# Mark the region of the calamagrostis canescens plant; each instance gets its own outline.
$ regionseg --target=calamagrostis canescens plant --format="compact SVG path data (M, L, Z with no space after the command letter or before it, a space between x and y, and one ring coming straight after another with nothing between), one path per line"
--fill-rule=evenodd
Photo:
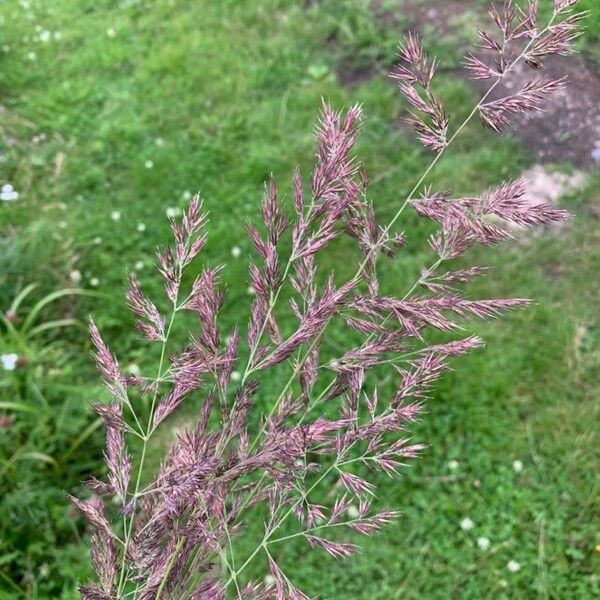
M255 294L248 318L224 336L218 326L223 299L218 268L205 268L187 291L182 288L182 274L206 244L205 220L200 199L194 198L180 223L172 222L174 247L159 254L158 260L171 310L164 316L131 276L128 300L144 339L161 347L157 373L149 377L125 375L92 322L91 331L97 365L113 398L112 404L95 406L106 425L107 482L92 478L87 484L92 496L72 501L88 520L92 535L91 555L98 581L80 589L85 600L156 599L307 599L278 565L279 549L293 536L339 559L351 556L356 549L350 534L371 535L396 517L394 510L373 511L370 501L375 486L364 477L364 466L394 476L422 447L409 442L406 429L418 416L429 389L447 366L448 359L481 347L482 341L472 336L432 346L425 341L427 331L460 332L459 322L472 317L488 318L528 302L521 299L468 299L457 289L484 271L478 267L454 269L448 264L475 244L491 245L511 238L512 226L543 226L566 218L565 212L548 204L527 202L523 181L509 181L479 196L457 198L424 185L436 164L473 116L497 133L507 126L512 114L541 110L546 98L565 83L537 75L547 54L568 54L582 16L571 12L574 0L555 0L553 15L547 25L538 23L536 0L521 10L508 0L501 10L490 11L499 32L480 32L482 55L465 59L471 78L490 81L489 88L464 123L453 128L443 105L430 88L437 66L426 57L418 37L410 34L401 47L399 63L392 74L413 110L409 119L422 143L436 155L391 221L382 227L367 196L367 179L352 153L359 131L362 110L355 106L343 115L324 105L316 134L316 163L308 186L297 171L293 179L293 208L282 205L273 179L267 184L262 208L263 226L247 226L259 259L250 266L250 282ZM409 207L440 226L429 242L436 258L399 298L380 293L377 262L394 258L401 250L405 236L394 231L400 216ZM159 426L194 392L201 406L194 428L180 434L150 481L143 478L147 445ZM345 281L319 276L319 256L341 234L354 240L360 258L354 275ZM358 342L332 361L322 361L320 353L331 322L344 323ZM174 319L185 310L197 314L199 326L182 350L172 349L170 336ZM249 514L265 521L262 538L254 551L240 557L235 543ZM532 67L532 81L510 96L499 98L492 92L519 62ZM270 583L247 581L244 570L259 555L269 563ZM380 398L373 377L384 368L390 371L398 388L391 397ZM284 383L277 396L261 396L261 378L275 368ZM281 294L289 295L296 326L291 334L281 328ZM141 454L131 461L127 442L135 436L141 439ZM146 396L146 413L132 398ZM316 503L316 499L330 497L329 507ZM241 370L241 377L232 378L233 368ZM325 484L333 493L319 493Z

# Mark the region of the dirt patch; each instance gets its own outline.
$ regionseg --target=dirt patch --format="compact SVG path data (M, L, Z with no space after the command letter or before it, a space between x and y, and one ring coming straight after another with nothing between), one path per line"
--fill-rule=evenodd
M600 165L600 78L594 69L579 57L565 57L555 56L547 60L542 75L549 78L556 78L567 75L568 84L548 101L543 112L517 116L514 120L513 133L519 137L525 146L534 152L540 162L549 163L568 162L581 168L592 168ZM520 64L512 72L505 83L499 87L497 96L512 94L522 87L532 76L531 70Z
M376 76L381 73L380 65L374 64L357 65L350 60L343 60L337 65L336 72L337 78L341 85L345 87L352 88L357 87L371 80Z
M561 198L582 188L586 181L586 176L584 172L578 170L568 174L550 170L547 166L540 165L536 165L522 174L522 178L525 184L526 190L525 200L532 206L544 202L552 204L558 204ZM564 223L554 225L554 229L559 229L563 227Z
M397 0L397 8L390 8L390 2L383 3L383 0L372 0L372 10L379 22L395 25L401 24L405 30L411 30L420 32L433 31L446 36L454 36L457 32L457 25L462 19L466 13L471 12L465 2L460 0L441 0L433 6L419 0Z
M585 174L581 171L575 171L569 174L558 172L554 172L541 165L536 165L522 174L522 177L526 183L527 193L527 199L533 204L537 204L541 202L557 203L561 197L582 187L586 180Z

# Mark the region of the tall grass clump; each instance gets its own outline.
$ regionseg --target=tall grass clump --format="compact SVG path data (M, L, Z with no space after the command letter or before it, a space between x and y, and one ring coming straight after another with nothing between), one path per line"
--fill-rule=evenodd
M380 224L367 192L368 178L353 153L363 113L358 105L341 114L324 103L316 133L316 162L308 183L294 173L291 208L281 201L274 179L267 183L262 208L262 226L247 225L257 256L249 275L253 298L248 317L240 310L238 326L224 333L219 326L224 294L219 285L219 267L205 266L188 288L183 274L202 252L208 235L201 199L194 198L181 221L171 223L175 244L157 255L168 304L166 312L145 295L134 275L130 279L127 297L143 339L158 346L160 358L153 374L125 375L92 321L91 331L97 365L114 401L94 407L106 425L107 481L91 478L87 483L91 497L71 500L90 523L91 554L98 581L80 588L85 600L137 599L307 599L284 572L277 557L290 538L303 538L307 545L341 559L356 553L355 535L371 535L397 517L396 507L375 511L371 501L376 487L367 472L383 472L393 479L423 448L409 439L410 424L419 418L427 394L453 358L482 347L482 339L460 333L469 318L486 319L528 304L528 299L471 299L460 289L485 271L482 267L456 268L451 263L476 244L489 246L511 239L514 229L550 225L568 217L564 211L546 203L530 203L523 180L509 181L478 196L453 198L451 192L434 190L431 180L433 169L475 116L496 133L506 129L512 115L542 110L546 98L566 84L564 80L537 76L547 55L568 53L582 15L571 12L574 0L556 0L550 22L540 24L535 0L521 10L508 0L501 10L491 9L497 32L480 31L481 53L465 59L471 78L489 82L487 90L464 121L454 125L433 89L437 64L426 57L419 39L410 34L401 46L400 60L392 74L413 111L408 119L424 146L434 153L432 161L388 223ZM400 296L388 295L378 276L378 263L400 255L406 237L396 227L407 208L440 225L429 241L434 258ZM146 479L149 441L192 393L200 399L200 412L193 428L181 431L151 478ZM339 236L348 236L356 245L356 264L350 277L320 273L319 258ZM531 81L507 97L493 93L509 73L523 63L533 70ZM198 323L183 348L173 347L173 323L185 313L196 314ZM254 550L241 553L237 542L249 520L262 522L263 532ZM346 343L335 358L325 358L329 335L346 329ZM262 581L249 581L245 569L260 556L269 573ZM376 383L383 373L391 374L397 386L392 397L380 397ZM268 376L281 382L279 393L265 397L260 385ZM284 297L296 323L292 331L284 325Z

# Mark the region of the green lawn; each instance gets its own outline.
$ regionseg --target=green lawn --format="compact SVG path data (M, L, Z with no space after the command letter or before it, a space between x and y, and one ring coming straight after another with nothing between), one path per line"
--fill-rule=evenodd
M21 303L14 331L5 323L0 330L0 354L18 352L28 363L12 372L0 372L0 415L14 415L13 423L0 429L0 598L76 599L75 583L90 576L84 525L68 507L65 491L80 492L79 483L89 472L102 473L102 434L87 406L104 395L90 362L85 320L91 312L124 364L152 365L153 357L133 333L122 295L126 274L135 268L146 288L160 297L159 282L152 269L154 250L169 240L167 213L185 206L188 193L201 191L210 214L209 263L225 263L225 327L248 320L246 219L257 219L264 181L272 171L287 194L293 168L299 164L307 176L312 161L314 124L322 96L340 108L362 101L367 117L358 151L372 182L370 194L383 222L392 216L426 165L429 157L396 126L403 103L380 71L353 88L340 85L338 69L390 64L400 32L375 21L362 0L328 0L307 8L301 0L64 0L11 0L0 5L0 184L11 183L20 195L16 203L0 203L0 305L4 311L30 282L38 285ZM401 482L381 481L380 503L403 511L400 521L364 544L360 557L341 564L299 544L279 548L286 571L308 594L323 599L352 600L525 598L586 599L600 596L599 460L600 324L597 307L600 290L599 178L596 173L583 193L563 199L575 217L559 232L535 234L499 251L475 251L467 261L494 265L488 278L476 284L473 295L535 297L536 306L498 322L472 328L489 342L487 348L458 363L438 387L413 435L430 449L409 468ZM512 139L491 137L474 122L435 171L435 186L472 194L524 170L535 161ZM430 226L407 214L400 228L408 234L407 248L382 274L390 291L402 296L432 257L425 240ZM469 112L474 92L448 69L439 86L457 120ZM90 290L90 295L65 295L41 308L37 324L76 318L67 328L37 331L25 321L36 303L53 291L75 287ZM597 54L599 7L591 0L590 28L582 46ZM436 39L431 45L442 52L442 69L457 65L450 40ZM346 248L338 244L322 269L345 269ZM170 430L169 424L151 452L156 461ZM240 553L248 552L256 525L251 524ZM517 573L506 569L509 560L520 563ZM491 542L485 551L476 544L483 536ZM466 531L459 524L468 517L475 525ZM277 381L265 381L264 390L275 390ZM261 575L261 560L248 573ZM239 259L231 256L234 245L242 249Z

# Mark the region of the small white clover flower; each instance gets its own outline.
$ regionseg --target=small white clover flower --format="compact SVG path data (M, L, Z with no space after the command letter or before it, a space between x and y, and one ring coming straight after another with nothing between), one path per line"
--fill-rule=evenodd
M57 31L53 33L54 39L59 40L62 38L62 32L58 31Z
M112 38L116 37L116 33L115 29L111 28L108 28L106 31L107 36L110 38Z
M6 44L2 46L3 52L7 53L10 52L10 46Z
M40 41L44 42L48 42L50 40L51 36L51 32L46 30L40 33L39 36Z
M192 194L189 190L185 190L182 194L182 198L187 201L191 200L192 196Z
M17 363L18 359L18 355L15 353L10 353L8 354L4 354L0 356L0 361L4 370L10 371L15 370Z
M238 371L234 370L231 374L231 380L234 382L239 382L241 379L241 373Z
M82 275L80 271L76 269L72 269L69 274L69 278L72 282L76 284L80 282L82 278Z
M276 580L274 576L270 574L265 575L265 576L263 581L266 588L271 588L276 584Z
M466 517L460 521L460 528L466 531L471 530L475 527L475 524L470 518Z
M4 184L1 189L0 194L0 200L9 202L17 200L19 196L18 192L16 192L11 184Z
M358 508L354 505L350 505L346 511L347 515L350 519L355 519L359 518L360 514L360 512Z
M114 211L112 211L110 216L113 221L119 221L121 218L121 212L116 210Z
M146 160L144 164L144 165L146 169L152 169L154 166L154 164L152 160Z
M137 226L137 230L138 232L142 232L146 231L146 226L145 224L140 222Z
M102 242L103 241L101 236L97 236L93 238L93 243L96 245L100 245Z
M241 256L242 252L239 246L233 246L231 249L231 253L232 257L237 258L238 258Z
M90 286L94 287L98 287L99 283L100 285L100 280L96 277L91 277L89 281Z
M447 465L449 469L449 470L454 471L458 469L460 465L460 463L456 460L450 460Z
M165 146L165 142L164 138L160 137L156 137L155 140L155 144L157 147L161 147L161 148Z
M62 221L58 222L58 227L62 229L66 229L67 227L67 222L65 221Z
M134 265L134 269L138 271L142 270L145 266L145 265L144 261L140 260L137 260Z
M507 568L511 573L515 573L519 571L521 567L520 563L514 560L512 560L507 563Z
M37 56L35 52L34 51L31 51L27 54L27 58L31 61L35 61L37 58Z
M135 376L140 376L141 372L141 370L138 364L136 363L130 363L127 367L127 371L131 374Z
M248 286L247 290L247 294L252 296L256 295L256 291L254 287L252 286Z
M524 466L522 461L520 460L516 460L512 462L513 470L517 473L519 473L523 471Z
M479 537L476 542L478 547L483 551L487 551L490 547L491 543L488 537Z
M173 218L177 217L180 213L180 209L176 207L168 207L165 212L166 212L166 216L169 218Z

